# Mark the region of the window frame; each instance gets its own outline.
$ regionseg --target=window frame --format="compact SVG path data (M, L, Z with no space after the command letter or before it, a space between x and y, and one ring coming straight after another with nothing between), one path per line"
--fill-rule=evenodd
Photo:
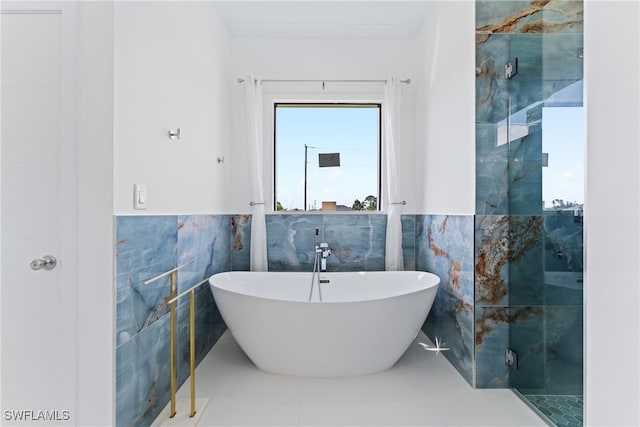
M263 118L263 143L264 151L263 177L265 198L270 197L270 213L291 214L324 214L337 212L303 210L297 211L276 211L276 145L275 113L277 104L324 105L322 104L373 105L379 107L379 134L377 147L378 151L378 176L377 181L378 195L377 210L371 211L339 211L340 215L358 213L376 214L385 212L382 201L386 199L386 191L383 181L386 172L384 160L384 134L383 111L384 85L373 83L369 84L355 83L308 83L270 83L263 86L262 96Z

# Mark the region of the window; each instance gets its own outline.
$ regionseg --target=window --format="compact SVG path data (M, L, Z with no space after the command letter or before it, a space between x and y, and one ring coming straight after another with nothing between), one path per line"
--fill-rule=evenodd
M274 107L274 137L275 141L274 166L274 211L324 211L379 210L381 169L380 153L381 135L381 104L323 103L306 104L302 103L276 103Z

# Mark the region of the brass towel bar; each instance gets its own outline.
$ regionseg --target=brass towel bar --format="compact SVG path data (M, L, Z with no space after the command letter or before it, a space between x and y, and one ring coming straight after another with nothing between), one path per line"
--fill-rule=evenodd
M178 300L188 294L190 295L189 307L190 355L190 417L192 418L196 415L195 402L195 289L203 284L207 283L208 279L202 281L193 286L188 290L176 295L177 272L194 263L190 261L175 268L146 281L142 284L148 285L166 276L170 276L170 294L167 303L170 307L170 396L171 400L169 417L173 419L176 414L176 321L176 304Z

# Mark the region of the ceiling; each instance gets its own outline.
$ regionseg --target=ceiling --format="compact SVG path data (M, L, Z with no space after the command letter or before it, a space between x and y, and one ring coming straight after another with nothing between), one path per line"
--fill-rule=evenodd
M237 37L352 38L415 38L426 19L429 8L429 1L402 1L396 0L376 1L358 0L336 1L307 0L271 1L267 0L259 1L230 0L216 2L221 17L231 35Z

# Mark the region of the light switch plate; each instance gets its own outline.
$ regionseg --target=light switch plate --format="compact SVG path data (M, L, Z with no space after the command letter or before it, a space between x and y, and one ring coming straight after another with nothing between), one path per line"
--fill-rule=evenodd
M134 184L134 209L138 210L142 210L146 209L147 199L147 194L146 185L142 184Z

